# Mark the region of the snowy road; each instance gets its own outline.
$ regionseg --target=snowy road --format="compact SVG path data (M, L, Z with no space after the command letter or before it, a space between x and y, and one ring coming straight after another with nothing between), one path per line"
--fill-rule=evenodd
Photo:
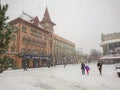
M118 78L115 70L114 65L104 65L103 70L103 74L104 75L100 76L95 64L91 64L90 67L91 67L90 74L91 75L81 75L80 65L67 65L67 66L64 70L64 68L62 65L60 66L48 68L47 67L43 68L40 68L28 69L28 71L23 71L22 69L18 70L13 70L5 71L4 73L0 74L0 90L120 90L120 78Z
M0 80L1 84L0 86L0 90L69 90L67 89L72 90L84 90L79 88L82 88L76 85L73 85L73 83L68 82L59 78L56 78L56 77L52 75L52 70L47 68L43 70L45 71L43 72L47 72L45 73L40 72L40 69L35 69L29 70L26 72L22 70L17 70L16 72L12 72L10 71L4 72L4 74L0 76L1 77Z

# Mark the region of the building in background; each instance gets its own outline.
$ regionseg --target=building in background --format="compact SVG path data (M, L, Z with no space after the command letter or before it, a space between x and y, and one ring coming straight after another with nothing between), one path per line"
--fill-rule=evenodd
M72 64L76 63L76 59L75 56L76 58L75 49L75 44L74 43L63 38L59 36L54 34L54 50L55 60L55 64L63 64L64 59L65 60L67 64Z
M13 27L14 29L14 37L12 38L8 48L6 51L7 55L8 55L11 57L9 58L13 60L14 67L15 66L18 68L22 68L26 63L28 66L29 67L33 67L48 66L48 64L53 65L58 64L62 64L62 60L65 59L66 59L68 63L72 63L75 62L75 45L74 43L63 38L59 36L54 34L54 26L56 25L51 19L47 8L46 8L42 21L39 21L39 20L37 16L33 17L24 12L21 13L23 14L19 17L9 22L9 25Z
M76 61L77 63L86 62L86 61L82 59L84 59L83 56L84 56L83 52L83 48L76 48Z
M103 49L103 54L104 56L99 59L105 60L103 61L106 63L116 63L120 62L120 33L118 32L119 33L115 33L104 35L102 34L101 38L102 36L101 41L102 41L100 45Z

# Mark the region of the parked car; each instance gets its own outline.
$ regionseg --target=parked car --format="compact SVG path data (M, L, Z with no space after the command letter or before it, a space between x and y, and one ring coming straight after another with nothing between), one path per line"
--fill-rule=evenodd
M120 76L120 64L116 64L115 67L115 68L117 72L119 78Z

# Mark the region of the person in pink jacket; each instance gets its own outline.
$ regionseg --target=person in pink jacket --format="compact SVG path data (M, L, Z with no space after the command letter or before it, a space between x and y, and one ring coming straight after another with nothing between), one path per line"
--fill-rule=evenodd
M85 69L87 73L88 76L89 74L89 72L90 68L87 64L85 67Z

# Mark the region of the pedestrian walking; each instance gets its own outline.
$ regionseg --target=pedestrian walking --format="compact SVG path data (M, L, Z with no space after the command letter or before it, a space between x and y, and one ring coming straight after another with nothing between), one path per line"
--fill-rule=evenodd
M64 62L64 69L66 65L66 60L64 58L63 64Z
M82 75L85 75L85 65L82 61L81 65Z
M48 67L49 69L51 65L51 63L50 58L47 63Z
M88 76L89 74L89 72L90 68L87 64L85 67L85 69L87 73Z
M101 76L102 74L102 62L100 61L98 61L97 66L100 73Z
M27 71L27 62L24 66L24 71Z

